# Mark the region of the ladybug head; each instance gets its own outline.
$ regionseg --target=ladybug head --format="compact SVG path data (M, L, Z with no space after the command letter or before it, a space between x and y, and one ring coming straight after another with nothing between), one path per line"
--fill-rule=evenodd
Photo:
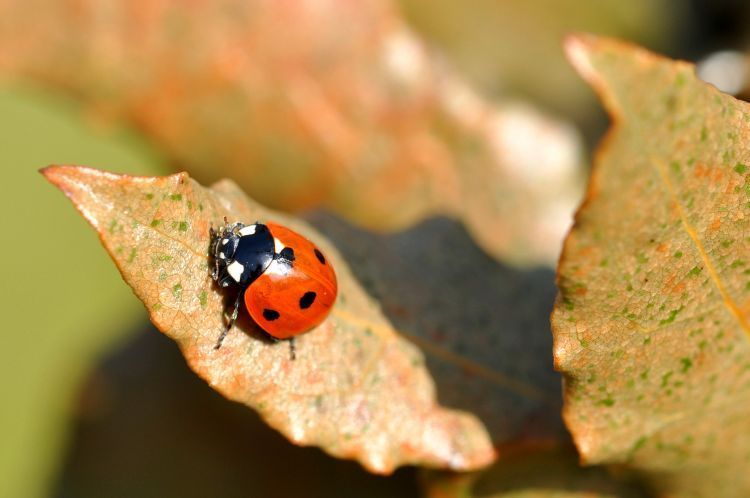
M264 272L274 259L274 238L266 225L259 223L248 225L238 222L229 224L225 218L225 224L216 231L212 230L211 256L214 260L213 278L222 288L231 285L238 285L243 288L248 286Z

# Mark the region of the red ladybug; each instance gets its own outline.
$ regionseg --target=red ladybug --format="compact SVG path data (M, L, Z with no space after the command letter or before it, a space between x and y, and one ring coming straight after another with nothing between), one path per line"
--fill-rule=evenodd
M215 347L219 348L224 338L235 322L242 298L251 318L274 339L291 339L319 325L329 314L337 295L337 282L334 270L321 251L311 242L299 234L281 225L273 223L246 225L238 222L230 224L225 220L225 224L217 231L211 230L211 254L214 259L212 278L223 288L233 286L238 288L238 293L227 329L223 331Z

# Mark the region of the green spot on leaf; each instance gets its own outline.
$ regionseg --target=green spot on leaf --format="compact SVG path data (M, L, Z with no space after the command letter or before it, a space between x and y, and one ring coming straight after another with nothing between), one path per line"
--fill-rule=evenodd
M631 453L634 453L641 449L646 443L648 439L644 436L638 439L634 444L631 450Z
M690 358L684 357L680 359L682 366L681 372L683 373L687 373L690 369L692 366L692 361Z
M698 266L695 266L689 271L687 275L690 276L698 276L702 271L702 267Z
M162 222L162 220L158 219L153 219L150 224L150 226L155 228L155 227L159 226Z
M610 407L614 405L615 404L615 400L610 397L607 397L599 402L599 404L603 406Z
M662 375L661 387L663 388L666 387L670 378L673 374L674 373L673 371L669 371Z
M563 297L563 303L566 309L570 311L572 311L574 308L575 307L573 302L570 298L566 297Z
M684 306L681 306L680 308L670 311L669 316L665 319L662 320L658 323L661 325L669 324L673 322L678 314L684 309Z

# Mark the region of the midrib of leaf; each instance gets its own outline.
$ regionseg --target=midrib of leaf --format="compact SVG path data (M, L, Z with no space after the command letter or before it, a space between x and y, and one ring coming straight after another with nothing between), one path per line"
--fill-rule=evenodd
M675 192L675 188L668 176L665 165L659 160L655 159L653 161L659 176L663 182L668 192L670 199L677 210L684 228L700 255L708 271L712 281L722 297L723 303L730 313L737 321L744 333L747 340L750 341L750 327L734 301L726 290L724 285L700 240L695 229L689 222Z
M433 342L426 340L403 331L399 330L398 333L417 345L428 353L448 363L454 364L471 373L507 390L528 398L554 405L559 404L559 399L554 397L532 385L516 379L465 357L448 349L439 346Z
M395 330L359 317L338 308L334 308L333 314L342 320L361 327L368 327L376 333L387 340L387 336L393 337L394 333L406 338L428 353L448 363L456 365L493 384L522 396L552 404L557 404L558 400L534 386L508 376L447 349L441 347L431 342L400 330Z

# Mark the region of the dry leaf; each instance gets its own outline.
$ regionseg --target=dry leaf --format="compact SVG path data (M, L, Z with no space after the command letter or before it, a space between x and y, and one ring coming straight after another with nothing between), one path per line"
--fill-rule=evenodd
M141 177L121 176L80 167L58 166L45 169L43 174L66 194L95 229L126 280L146 306L155 325L178 344L191 368L224 396L254 408L271 425L297 444L319 446L334 456L356 459L372 472L387 473L399 465L414 464L461 469L480 468L493 460L494 453L485 430L474 416L441 408L435 401L434 386L424 366L421 352L397 335L374 303L357 285L339 254L304 223L268 210L253 202L228 180L206 190L183 173L165 177ZM276 220L315 240L334 263L339 279L339 299L331 316L315 330L298 338L296 361L290 361L287 343L273 344L263 340L249 321L240 322L217 352L213 348L223 325L224 297L211 280L208 267L209 226L219 224L224 216L239 220Z
M580 192L580 140L574 128L521 104L492 105L446 67L405 24L394 5L387 0L292 0L288 1L196 0L187 10L179 0L66 0L62 1L0 0L0 77L27 79L67 90L101 114L133 122L181 166L205 181L230 176L262 203L291 211L322 205L370 229L400 229L434 213L448 213L462 220L485 250L499 257L526 264L555 262Z
M748 312L750 308L750 156L750 107L698 80L691 64L669 60L622 42L581 35L566 41L567 55L584 78L599 92L615 123L598 154L587 199L577 215L575 226L566 242L558 273L559 294L553 317L555 366L565 374L565 418L585 463L627 462L651 476L653 486L669 497L742 497L750 495L750 379Z

